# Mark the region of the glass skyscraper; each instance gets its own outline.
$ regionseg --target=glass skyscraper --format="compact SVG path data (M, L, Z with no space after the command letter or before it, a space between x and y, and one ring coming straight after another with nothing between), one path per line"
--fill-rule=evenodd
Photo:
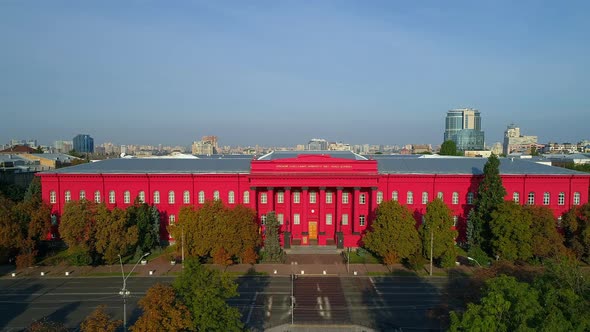
M73 138L73 147L76 152L83 153L93 153L94 151L94 142L93 138L88 135L84 134L79 134Z
M450 140L455 142L458 150L483 150L485 141L484 138L484 133L481 129L481 119L480 112L477 110L469 108L463 109L454 109L447 112L445 126L444 141Z

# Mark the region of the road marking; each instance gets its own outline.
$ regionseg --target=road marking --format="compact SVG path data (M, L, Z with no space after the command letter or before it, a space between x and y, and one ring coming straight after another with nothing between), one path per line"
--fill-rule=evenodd
M252 300L248 314L246 321L246 323L247 325L250 321L254 307L256 301L257 295L257 293L253 296Z
M316 283L316 288L318 292L322 292L321 291L319 284L320 283Z
M373 278L371 277L369 277L369 281L370 281L372 286L374 290L378 295L382 295L382 294L377 288L375 284L375 282Z
M266 316L269 317L271 316L271 312L273 300L273 298L271 295L268 300L268 308L266 312Z
M328 297L324 297L325 304L326 308L326 313L327 319L331 319L331 307L330 302Z

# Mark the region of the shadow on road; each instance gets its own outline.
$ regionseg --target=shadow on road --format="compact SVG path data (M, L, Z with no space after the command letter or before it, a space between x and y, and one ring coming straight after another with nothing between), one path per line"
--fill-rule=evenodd
M12 285L0 291L0 296L3 302L0 306L0 330L2 330L15 318L19 316L29 308L29 303L26 302L30 296L29 294L32 294L40 290L42 286L36 283L22 289L16 290L15 288L23 281L15 281Z
M72 302L65 305L55 311L51 314L46 317L48 321L53 321L62 323L66 326L72 325L73 322L79 323L77 320L70 320L68 317L71 313L76 311L82 302L76 301L77 302Z

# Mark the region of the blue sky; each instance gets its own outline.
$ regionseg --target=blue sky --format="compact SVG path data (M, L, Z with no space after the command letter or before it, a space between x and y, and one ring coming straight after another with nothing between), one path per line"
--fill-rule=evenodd
M218 135L222 145L293 145L317 137L353 143L390 144L425 143L440 144L443 137L445 112L454 107L473 107L480 110L488 145L500 140L507 125L514 121L526 135L538 135L541 142L589 140L590 100L590 1L186 1L4 1L0 3L0 143L5 143L11 138L36 138L45 145L59 139L70 139L77 133L89 133L99 142L187 145L205 135Z

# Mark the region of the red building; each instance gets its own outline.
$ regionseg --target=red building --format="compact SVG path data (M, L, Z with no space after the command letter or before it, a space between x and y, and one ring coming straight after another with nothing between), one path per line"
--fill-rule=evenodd
M113 159L40 173L43 191L43 199L51 203L55 214L60 215L66 202L83 198L105 203L110 207L128 207L137 198L158 208L162 216L161 237L163 241L169 240L165 225L175 221L181 207L187 205L201 206L206 200L218 199L229 205L242 204L255 209L262 225L268 212L275 211L280 223L285 245L334 245L352 247L358 246L363 235L374 218L376 206L384 200L397 200L412 209L417 222L421 220L428 202L439 196L451 208L461 239L465 236L466 217L472 206L487 159L414 156L377 156L371 159L349 152L323 151L274 152L253 160L238 156L197 159ZM543 205L553 209L556 219L573 206L588 202L590 174L583 173L521 160L501 159L500 173L507 192L506 200L513 200L521 204Z

